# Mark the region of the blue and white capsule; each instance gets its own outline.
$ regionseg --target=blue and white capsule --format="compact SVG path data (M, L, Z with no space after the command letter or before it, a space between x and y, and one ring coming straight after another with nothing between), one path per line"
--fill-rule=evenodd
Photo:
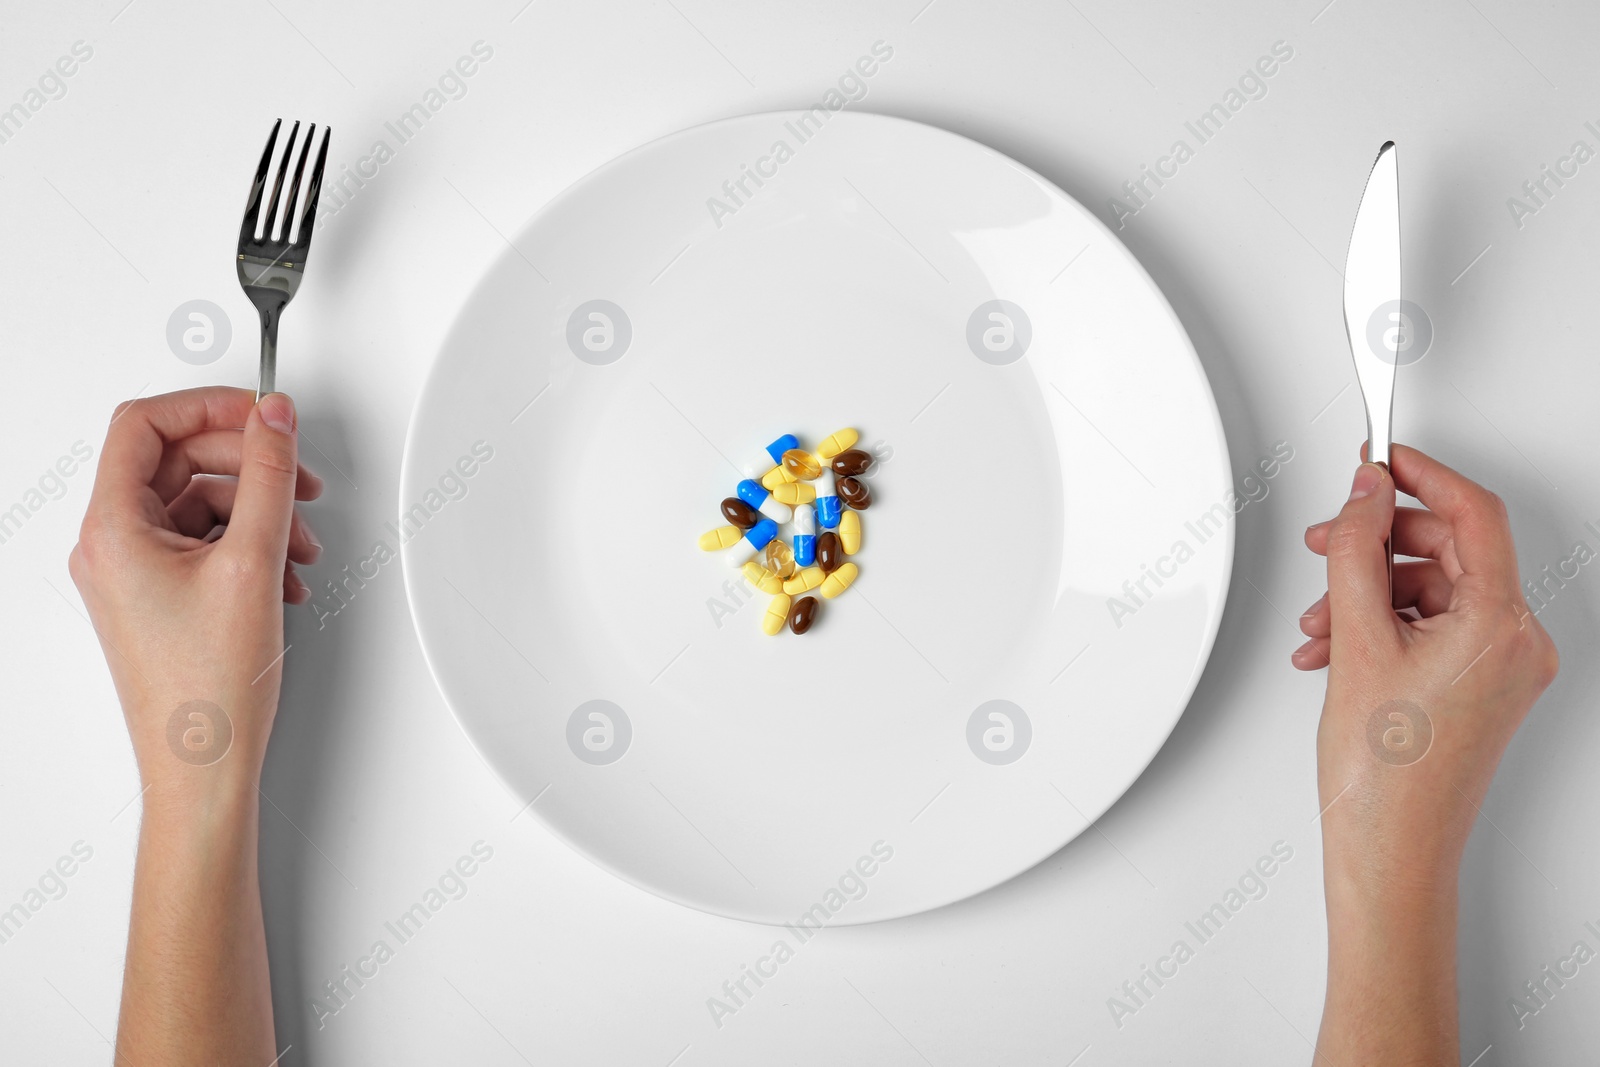
M744 467L743 471L747 477L758 481L775 466L781 466L783 453L788 450L799 448L798 438L792 434L784 434L766 446L760 457L752 457L751 462Z
M736 488L736 494L739 499L763 515L777 523L785 523L792 519L792 508L772 498L772 494L758 482L752 479L746 479L739 482Z
M792 547L796 564L802 568L812 566L815 561L816 537L816 522L814 508L812 504L801 504L794 508Z
M723 553L723 557L728 566L737 569L742 567L744 563L751 560L775 538L778 532L778 524L770 518L764 518L744 534L740 540Z
M824 466L819 477L815 482L816 490L816 522L822 529L831 530L837 528L843 511L842 500L837 496L835 475L831 468Z

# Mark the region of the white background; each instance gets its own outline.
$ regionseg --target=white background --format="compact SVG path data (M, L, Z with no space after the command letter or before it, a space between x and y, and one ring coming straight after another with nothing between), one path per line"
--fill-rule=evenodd
M1402 144L1406 290L1432 316L1433 350L1400 376L1396 435L1467 471L1508 498L1525 577L1570 556L1575 540L1600 548L1600 479L1591 460L1597 162L1586 165L1519 227L1506 202L1581 139L1600 149L1600 84L1592 68L1600 13L1579 3L1325 1L1188 5L911 0L892 4L572 3L334 4L265 0L223 6L144 0L26 6L6 0L0 37L0 106L9 106L80 39L94 54L0 151L0 313L9 390L0 429L0 511L11 506L79 439L96 451L113 404L130 396L210 383L254 384L256 328L231 264L242 196L272 118L330 122L337 136L329 167L354 163L477 40L494 56L317 236L307 283L285 317L279 383L299 400L308 460L330 483L311 513L326 550L314 587L363 555L396 511L399 454L416 390L457 308L510 235L551 196L616 154L691 123L811 103L879 38L896 49L859 107L948 127L1019 159L1113 222L1106 200L1155 159L1279 40L1295 55L1118 233L1175 305L1211 377L1238 475L1285 440L1296 458L1239 517L1236 579L1212 663L1176 733L1145 775L1096 827L1034 870L976 899L908 920L822 932L719 1029L705 1003L773 942L772 930L693 912L622 884L557 842L490 776L448 714L424 669L394 566L320 632L308 611L290 612L286 691L263 787L262 874L282 1063L1195 1063L1307 1061L1320 1010L1325 957L1312 748L1323 678L1289 669L1297 616L1325 584L1300 535L1343 499L1364 427L1340 316L1340 264L1366 169L1384 138ZM0 547L5 742L0 747L0 909L11 906L78 840L94 849L67 887L0 948L0 1042L7 1063L106 1063L117 1009L140 788L107 673L64 566L93 476L85 469ZM1589 965L1519 1031L1508 998L1600 924L1594 675L1584 645L1600 612L1600 583L1584 569L1539 614L1564 653L1563 672L1510 749L1471 842L1462 879L1463 1060L1492 1065L1567 1062L1593 1040L1600 979ZM495 853L454 900L320 1030L309 1000L480 839ZM1295 851L1255 900L1119 1028L1106 1001L1160 956L1278 840ZM210 367L181 363L166 346L168 315L197 297L227 309L233 346Z

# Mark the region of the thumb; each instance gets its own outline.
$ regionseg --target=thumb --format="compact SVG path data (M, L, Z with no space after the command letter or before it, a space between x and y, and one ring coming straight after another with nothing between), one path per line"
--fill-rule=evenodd
M275 565L274 575L285 561L294 504L297 469L296 413L292 400L285 394L273 393L262 398L248 416L244 430L237 498L222 541L260 562Z
M1330 525L1327 545L1329 601L1334 648L1346 642L1366 644L1393 642L1395 629L1386 544L1390 536L1395 506L1395 486L1385 466L1368 462L1358 467L1349 499Z

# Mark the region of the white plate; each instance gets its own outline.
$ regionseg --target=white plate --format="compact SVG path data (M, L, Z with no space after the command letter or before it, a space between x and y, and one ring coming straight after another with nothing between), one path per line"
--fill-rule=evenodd
M724 916L782 924L820 905L834 924L882 920L954 902L1021 873L1075 837L1134 781L1173 729L1208 657L1224 603L1234 540L1226 446L1208 383L1179 321L1145 272L1095 217L1038 175L987 148L927 125L841 112L802 142L798 115L762 114L689 129L631 152L592 173L537 214L490 270L456 323L418 402L404 460L401 507L415 533L402 549L407 587L425 655L447 702L482 755L548 827L603 867L652 893ZM809 635L762 634L763 595L736 607L723 586L733 572L695 546L740 476L732 465L786 431L809 443L849 426L880 454L856 586L823 608ZM1003 349L1005 325L979 306L998 298L1024 309L1031 335L1025 354ZM991 700L1014 704L1011 727L989 716Z

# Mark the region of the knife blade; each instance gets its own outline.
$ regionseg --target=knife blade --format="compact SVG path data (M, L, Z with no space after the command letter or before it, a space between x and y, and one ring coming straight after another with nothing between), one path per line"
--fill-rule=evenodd
M1344 275L1344 312L1347 334L1367 415L1369 461L1389 466L1395 379L1402 339L1401 320L1402 281L1397 150L1392 140L1381 147L1366 184L1354 221ZM1393 558L1392 544L1386 536L1385 544L1392 586Z
M1388 464L1391 444L1393 395L1401 332L1390 326L1391 316L1399 314L1402 295L1397 148L1392 141L1384 143L1372 168L1354 221L1344 276L1344 313L1347 333L1368 417L1369 461Z

